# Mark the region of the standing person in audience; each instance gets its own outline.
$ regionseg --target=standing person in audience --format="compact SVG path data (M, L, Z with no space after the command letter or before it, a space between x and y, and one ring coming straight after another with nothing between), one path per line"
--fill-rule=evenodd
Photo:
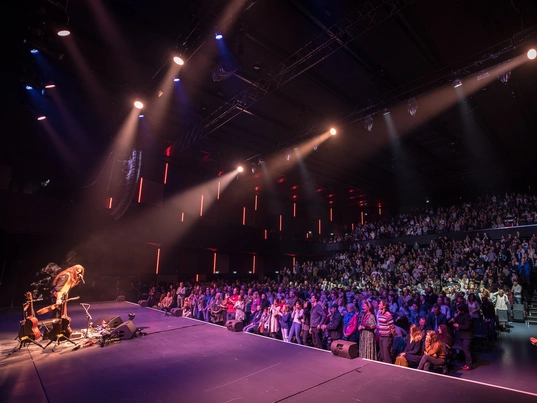
M377 360L377 354L375 332L377 326L372 304L369 301L365 300L362 305L363 314L361 322L358 328L360 332L359 355L361 358L373 360Z
M392 363L391 352L392 345L393 341L393 336L392 332L394 329L394 323L393 318L390 312L389 312L387 303L383 298L378 305L379 311L377 315L377 323L379 338L379 346L380 360L386 363Z
M438 303L435 303L433 306L432 311L428 314L427 319L427 329L436 331L438 330L438 326L442 324L447 325L448 322L446 316L442 313L440 311L440 307Z
M238 300L236 301L234 306L235 310L235 320L240 321L244 323L246 317L245 312L245 304L244 297L243 295L239 295Z
M310 317L312 306L311 302L307 300L304 304L304 308L302 322L302 334L301 336L303 344L307 346L311 345L310 340L311 342L310 327Z
M302 337L301 338L302 323L304 312L301 302L297 300L291 314L292 319L290 333L289 331L288 342L292 342L294 336L298 344L303 344Z
M432 330L428 330L426 334L424 353L418 365L418 369L422 370L429 371L431 364L436 366L440 366L445 364L446 358L445 348L444 344L438 338L438 334Z
M322 349L322 336L321 325L325 323L326 318L326 314L322 305L317 299L317 295L312 295L311 300L312 305L312 309L310 315L310 333L312 337L313 346L317 348Z
M358 328L359 324L359 317L356 311L355 305L352 302L347 305L347 312L343 318L344 340L354 342L358 342L359 338Z
M471 317L474 321L480 318L481 309L478 301L477 300L475 293L470 293L467 298L467 302L469 313Z
M339 311L337 303L332 303L330 310L330 316L328 324L324 324L320 327L323 331L327 331L328 340L327 345L329 349L332 341L339 340L343 338L343 320L342 316Z
M459 304L457 307L457 312L453 319L453 324L455 331L458 335L458 337L461 342L461 346L465 356L465 365L461 368L466 371L471 370L473 367L471 351L470 350L471 343L473 336L473 323L466 304Z

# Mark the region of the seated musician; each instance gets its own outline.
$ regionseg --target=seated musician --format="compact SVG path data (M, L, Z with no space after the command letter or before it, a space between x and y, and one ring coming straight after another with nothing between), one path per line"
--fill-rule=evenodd
M84 267L80 265L74 265L59 273L54 279L52 283L52 291L51 291L53 302L58 306L69 298L68 296L70 289L82 282L84 283ZM59 309L55 309L53 315L55 317L60 317L61 313Z

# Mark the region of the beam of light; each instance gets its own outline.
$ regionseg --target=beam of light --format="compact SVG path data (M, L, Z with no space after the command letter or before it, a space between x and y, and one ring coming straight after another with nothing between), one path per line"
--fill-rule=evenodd
M71 167L76 165L76 160L73 153L71 151L67 146L58 133L51 125L49 121L41 118L41 123L47 134L49 138L52 142L55 148L58 152L61 158L66 165Z
M169 163L167 161L165 164L164 178L163 181L164 184L167 184L168 172L169 167Z
M157 249L156 266L156 274L159 274L160 258L161 249L159 248Z
M141 203L142 196L143 184L143 177L140 177L139 188L139 190L137 202L140 203Z

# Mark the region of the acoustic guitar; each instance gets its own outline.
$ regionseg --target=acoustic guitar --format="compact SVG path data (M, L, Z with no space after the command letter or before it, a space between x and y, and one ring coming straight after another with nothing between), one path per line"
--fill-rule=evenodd
M41 334L38 328L38 321L35 315L33 304L33 298L31 292L26 292L25 296L27 300L23 306L24 316L25 318L20 322L21 328L19 332L19 338L27 337L35 341L41 338Z

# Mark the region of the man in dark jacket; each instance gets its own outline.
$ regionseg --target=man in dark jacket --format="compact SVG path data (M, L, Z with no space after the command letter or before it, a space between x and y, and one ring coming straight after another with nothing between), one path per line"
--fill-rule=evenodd
M438 303L434 303L432 311L427 315L427 330L431 330L438 331L438 326L442 324L446 325L447 327L448 322L446 316L442 313L440 311L440 306Z
M456 332L456 339L459 338L461 345L460 347L464 353L465 357L465 366L461 369L466 370L472 370L472 358L470 348L471 343L473 336L473 331L472 320L470 315L468 311L468 306L465 304L459 304L457 307L457 312L452 320L455 321L453 325Z
M312 336L312 340L314 347L321 349L322 347L321 327L324 323L326 319L326 315L323 308L322 304L318 301L316 296L312 294L311 300L312 304L312 308L310 316L310 332Z
M339 311L337 303L333 303L330 308L330 314L329 323L321 326L322 331L327 330L328 332L328 347L330 347L332 341L339 340L343 338L343 320L342 316Z

